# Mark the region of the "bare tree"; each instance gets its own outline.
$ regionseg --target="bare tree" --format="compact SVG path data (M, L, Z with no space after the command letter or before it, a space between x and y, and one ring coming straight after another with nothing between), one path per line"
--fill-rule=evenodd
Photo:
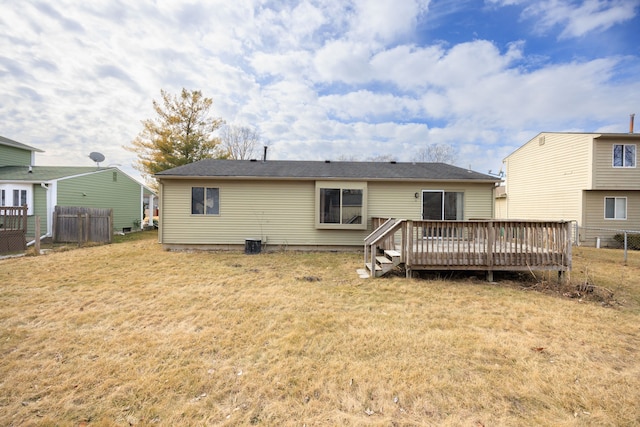
M247 126L231 125L226 125L222 127L220 135L221 135L222 145L223 149L226 150L230 159L241 160L247 160L255 157L258 153L261 138L258 131Z
M443 144L434 143L428 145L422 150L418 152L417 160L423 162L433 162L454 164L457 156L457 150L452 146L448 144Z

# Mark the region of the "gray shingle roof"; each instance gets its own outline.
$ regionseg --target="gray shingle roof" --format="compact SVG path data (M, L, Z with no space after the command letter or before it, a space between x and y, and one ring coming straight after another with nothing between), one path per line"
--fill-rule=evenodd
M96 167L76 167L54 166L33 166L29 174L29 166L5 166L0 168L0 181L15 181L42 182L83 174L99 171Z
M285 161L271 160L266 161L206 159L160 172L155 175L159 179L176 178L259 178L312 180L317 179L378 180L389 180L396 181L417 180L486 181L497 182L501 179L489 175L442 163L362 162Z

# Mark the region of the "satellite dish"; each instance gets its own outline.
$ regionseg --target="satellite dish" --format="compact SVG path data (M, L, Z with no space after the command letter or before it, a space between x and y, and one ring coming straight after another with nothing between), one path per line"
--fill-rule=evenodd
M105 160L105 156L101 153L97 152L92 152L89 154L89 158L95 162L98 166L99 168L99 163L104 161Z

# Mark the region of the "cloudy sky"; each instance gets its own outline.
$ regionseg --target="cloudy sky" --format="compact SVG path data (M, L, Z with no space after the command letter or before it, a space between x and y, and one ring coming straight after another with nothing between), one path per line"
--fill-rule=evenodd
M160 89L176 94L183 88L200 90L214 101L213 114L233 124L255 127L260 133L272 159L317 160L393 155L398 161L414 161L429 143L449 144L457 150L457 165L483 172L498 171L504 157L541 131L629 132L629 113L637 113L640 131L640 0L282 0L148 1L0 0L0 135L45 150L37 155L37 165L94 165L87 155L95 150L106 155L104 165L115 164L134 177L140 176L132 167L135 155L123 149L142 129L141 120L155 117L151 101L160 99Z

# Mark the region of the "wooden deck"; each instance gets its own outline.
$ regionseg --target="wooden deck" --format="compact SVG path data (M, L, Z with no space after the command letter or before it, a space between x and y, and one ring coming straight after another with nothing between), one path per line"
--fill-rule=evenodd
M401 255L400 261L404 266L408 276L415 270L474 270L487 271L490 279L494 271L542 270L563 272L571 270L571 255L570 222L560 221L516 221L508 220L448 221L433 221L389 220L374 218L373 222L375 229L365 240L365 263L370 271L376 271L376 258L381 250L397 250Z

